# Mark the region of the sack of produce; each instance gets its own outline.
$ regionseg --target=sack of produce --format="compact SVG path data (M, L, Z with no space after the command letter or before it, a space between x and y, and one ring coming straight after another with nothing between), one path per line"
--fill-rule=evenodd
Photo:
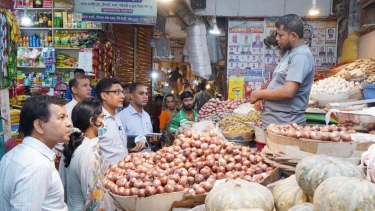
M344 42L342 58L341 62L352 62L358 59L359 37L359 33L356 31L349 35L348 37Z

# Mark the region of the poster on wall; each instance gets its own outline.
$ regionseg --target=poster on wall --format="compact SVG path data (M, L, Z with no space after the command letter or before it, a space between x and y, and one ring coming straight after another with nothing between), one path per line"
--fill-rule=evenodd
M125 0L121 1L115 0L75 0L74 13L82 13L82 21L95 21L107 23L123 23L134 24L155 25L156 21L157 11L157 1L153 0Z
M278 46L265 46L264 39L272 34L276 29L275 23L277 19L276 17L270 17L268 18L231 18L228 23L228 40L227 71L229 83L230 84L232 76L242 77L244 85L242 97L250 97L253 91L266 88L270 80L273 71L281 61L282 57L280 56ZM337 36L337 25L336 21L305 21L304 36L305 42L309 47L314 57L315 65L315 70L323 70L330 66L335 65L337 56L336 50ZM233 94L233 90L229 89L227 94L230 99L237 97Z
M337 21L306 21L304 29L304 38L305 42L309 47L314 57L315 61L315 70L321 71L327 69L328 67L336 65L337 57L337 51L336 53L337 45Z

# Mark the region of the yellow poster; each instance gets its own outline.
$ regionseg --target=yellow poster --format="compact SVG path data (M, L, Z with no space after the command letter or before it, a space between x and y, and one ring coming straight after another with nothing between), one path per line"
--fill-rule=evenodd
M243 98L244 94L243 90L244 84L244 77L232 76L230 76L229 79L228 97L230 99L239 99Z

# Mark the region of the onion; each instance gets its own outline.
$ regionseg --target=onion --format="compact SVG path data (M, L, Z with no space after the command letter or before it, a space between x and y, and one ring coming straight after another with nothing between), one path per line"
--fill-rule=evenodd
M176 183L173 179L169 179L167 182L167 184L173 185L173 187Z
M173 144L177 146L182 146L182 141L178 139L175 139Z
M320 132L321 134L321 140L326 141L330 140L330 133L328 132Z
M141 188L141 187L143 183L141 180L138 180L134 182L133 187L137 188L137 189Z
M341 131L340 133L340 137L343 141L348 142L352 140L350 134L346 133L345 131Z
M169 179L171 179L175 181L177 184L179 182L180 178L181 177L177 174L173 174L169 176Z
M200 187L198 187L195 191L195 192L197 195L204 194L206 193L204 188Z
M223 172L219 172L216 174L218 180L219 179L223 179L224 177L224 173Z
M234 158L237 163L241 163L242 161L242 156L240 155L236 155Z
M302 137L306 139L310 139L311 137L310 136L310 132L306 130L305 129L302 133Z
M197 149L196 152L198 156L202 156L204 153L203 149Z
M215 162L215 159L213 158L206 158L206 166L210 167L214 166Z
M211 170L207 167L205 167L200 170L200 174L202 174L204 178L208 178L210 176L211 172Z
M341 140L340 133L341 132L335 131L334 131L330 133L329 138L331 141L335 142L339 142Z
M242 162L243 166L245 166L249 168L251 166L251 162L249 160L245 160Z
M165 157L167 162L172 162L174 160L174 156L171 154L166 154L166 156Z
M196 176L195 174L195 181L196 183L200 183L204 181L205 177L201 174L197 174Z
M204 163L200 161L198 161L197 163L196 161L195 168L198 170L196 171L200 171L200 168L201 170L204 166Z
M145 189L145 192L146 196L151 196L156 194L156 188L151 186L147 186Z
M213 186L214 185L210 182L207 181L202 183L204 184L202 185L205 191L208 192L212 190Z
M174 186L174 191L179 192L184 190L184 186L178 184Z
M166 185L168 181L168 177L166 176L162 176L160 179L162 185Z
M268 166L265 164L263 164L259 167L263 170L261 171L266 171Z
M253 164L255 164L257 160L255 156L251 154L250 156L249 154L249 161Z
M184 134L187 138L191 138L192 137L192 133L190 131L186 131Z
M237 163L234 165L234 169L237 171L241 171L242 169L242 164L241 163Z
M218 174L219 172L223 173L226 173L226 168L223 166L219 166L217 169Z
M156 187L156 192L157 194L161 194L165 193L164 187L163 186L160 186Z
M131 196L138 195L138 189L133 187L130 189L130 194Z
M227 163L226 170L228 171L232 171L234 167L234 164L233 163L229 163L228 165Z
M188 157L189 157L190 153L192 152L191 149L192 148L186 148L183 152L183 156Z
M298 139L302 137L302 132L298 131L296 131L294 135L295 136L293 137Z
M204 149L208 149L208 144L206 143L202 143L201 145L201 149L206 150Z
M156 178L153 182L152 185L152 186L156 188L157 187L161 185L162 184L160 180Z
M124 187L127 182L127 179L124 177L120 178L120 179L116 181L116 185L118 185L120 187Z
M174 186L169 184L165 185L164 189L166 193L170 193L175 191Z
M181 147L183 150L190 148L190 144L185 142L185 143L182 144Z
M227 154L232 154L233 152L233 147L231 146L227 146L229 147L225 147L227 148L225 149Z
M199 149L201 146L202 142L198 140L196 142L195 140L194 146Z
M145 189L139 189L138 192L138 196L141 197L146 197L146 193Z

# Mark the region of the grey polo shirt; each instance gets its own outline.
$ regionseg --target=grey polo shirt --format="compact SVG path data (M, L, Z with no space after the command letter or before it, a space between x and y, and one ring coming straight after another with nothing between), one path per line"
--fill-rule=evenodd
M264 130L269 124L274 123L280 125L292 123L302 123L306 121L304 113L308 105L309 96L314 77L314 59L309 49L306 45L302 45L288 52L281 61L273 72L272 79L267 89L274 89L283 86L287 80L297 82L300 84L295 96L291 99L278 101L274 100L264 100L264 109L262 115L262 126Z

